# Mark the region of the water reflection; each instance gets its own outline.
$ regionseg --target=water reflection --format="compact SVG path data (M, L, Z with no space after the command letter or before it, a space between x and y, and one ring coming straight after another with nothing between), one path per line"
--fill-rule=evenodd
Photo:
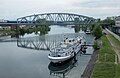
M17 46L20 47L32 49L41 50L48 50L55 47L56 46L62 41L63 41L64 37L73 38L77 38L75 37L81 36L85 38L87 43L91 42L92 41L93 41L93 38L90 36L86 36L86 34L84 33L65 33L67 34L62 34L50 35L46 35L33 37L21 38L20 37L17 41ZM90 39L91 41L89 41Z
M47 57L49 53L49 51L43 51L39 50L48 47L54 47L55 45L62 40L65 34L66 33L70 33L65 35L68 37L70 37L74 38L80 35L85 37L88 44L92 44L93 42L93 36L91 35L87 35L83 33L74 33L74 29L68 28L66 26L66 28L58 26L51 26L51 31L46 35L39 36L34 34L35 33L27 35L26 35L18 40L17 43L19 44L17 45L23 48L20 48L16 46L16 42L7 42L11 40L11 38L9 37L0 38L0 41L4 42L6 42L7 43L2 43L0 42L0 78L60 78L80 78L80 76L83 72L90 58L93 51L91 47L90 49L88 46L87 53L88 54L89 52L89 55L85 55L79 56L79 53L78 56L75 58L77 59L73 59L69 61L67 61L67 62L57 66L53 64L49 63L50 62L48 58ZM25 48L31 48L29 49L23 49ZM36 50L30 50L32 49L38 49ZM55 44L53 43L57 43Z
M49 63L48 68L50 72L50 75L55 76L62 78L66 78L64 77L69 73L72 68L77 66L77 60L76 56L68 60L63 63L55 64L51 62Z
M87 30L91 30L91 26L85 25L76 25L72 28L74 28L75 33L80 33L78 32L82 31L86 32Z

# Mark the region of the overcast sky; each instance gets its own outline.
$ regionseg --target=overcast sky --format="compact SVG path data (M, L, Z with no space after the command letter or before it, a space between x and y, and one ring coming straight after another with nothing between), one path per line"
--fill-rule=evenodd
M55 12L74 13L78 14L83 15L91 16L95 18L104 18L108 16L113 16L120 15L120 0L0 0L0 19L15 20L19 17L31 15L36 14L46 13L53 12L51 13Z

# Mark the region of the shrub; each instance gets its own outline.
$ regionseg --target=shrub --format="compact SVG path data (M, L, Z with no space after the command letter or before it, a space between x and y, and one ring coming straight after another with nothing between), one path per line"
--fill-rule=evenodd
M97 50L98 48L98 43L95 39L94 45L93 46L94 50Z

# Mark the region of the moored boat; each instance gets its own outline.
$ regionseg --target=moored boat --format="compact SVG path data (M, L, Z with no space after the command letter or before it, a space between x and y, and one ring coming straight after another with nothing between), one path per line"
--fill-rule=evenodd
M86 43L84 37L79 37L75 38L72 39L70 38L65 38L64 41L59 44L59 45L54 48L50 49L50 55L49 53L48 58L52 61L50 62L57 63L61 63L73 57L84 47L81 46L86 44L84 43Z
M91 34L90 30L88 30L84 33L88 34Z

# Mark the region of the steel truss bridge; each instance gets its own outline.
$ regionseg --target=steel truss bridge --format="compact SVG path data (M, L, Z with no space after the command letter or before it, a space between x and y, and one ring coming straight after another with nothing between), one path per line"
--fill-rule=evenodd
M42 50L48 50L55 47L59 44L60 44L61 40L62 42L65 37L71 38L74 38L79 36L83 36L85 38L88 45L93 45L93 42L94 40L92 35L86 35L83 33L79 34L81 33L66 33L68 34L63 34L49 35L39 36L33 37L23 38L19 38L17 41L17 46L19 47L31 49Z
M76 14L68 13L43 13L45 14L40 14L27 16L23 17L17 19L17 24L20 25L81 25L92 24L96 22L97 20L92 17L85 16Z

